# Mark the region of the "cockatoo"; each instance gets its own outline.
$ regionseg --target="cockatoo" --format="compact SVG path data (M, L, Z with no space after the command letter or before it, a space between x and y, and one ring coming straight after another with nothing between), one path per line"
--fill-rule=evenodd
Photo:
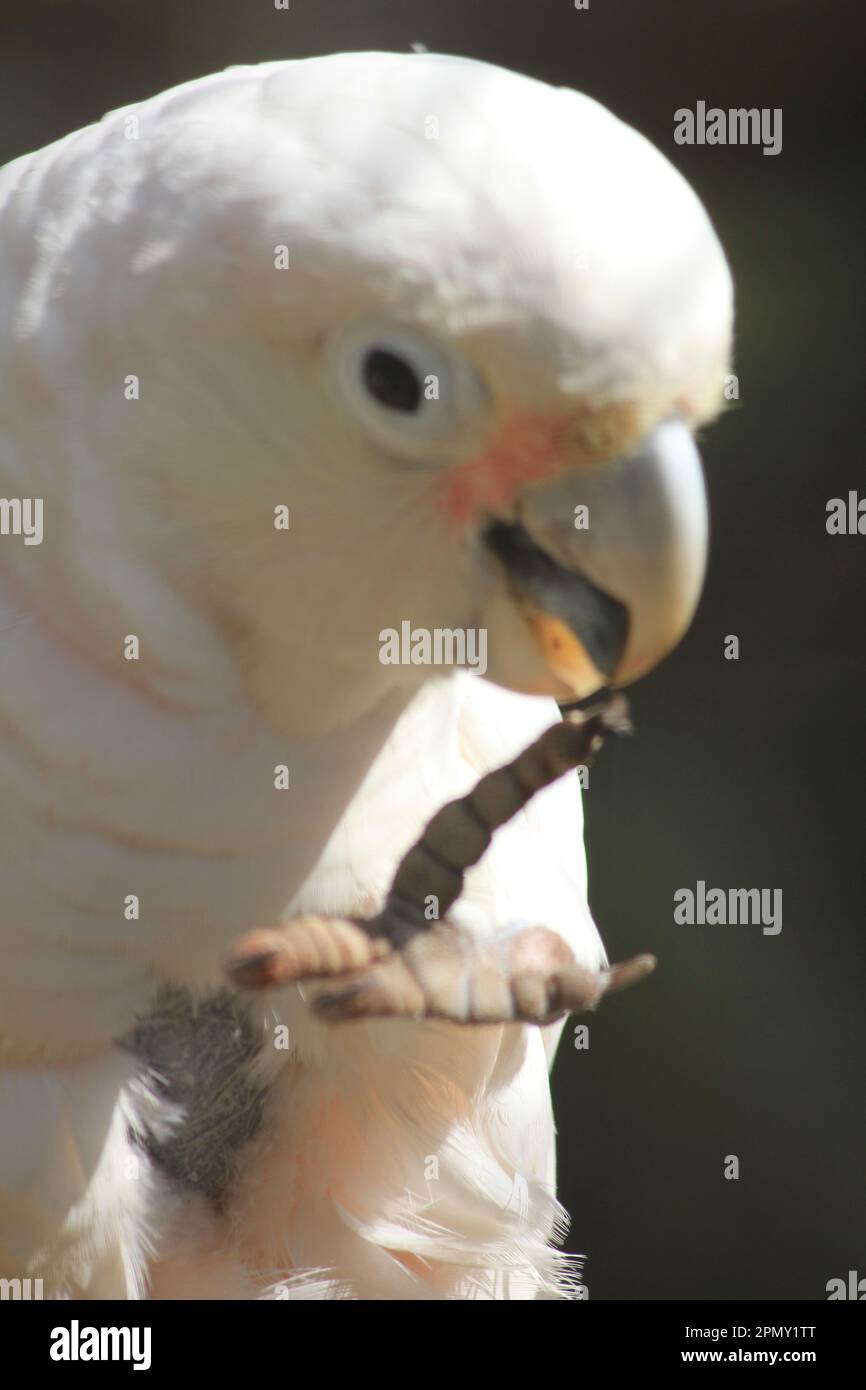
M286 986L258 1017L286 1020L293 1057L273 1053L264 1107L280 1163L255 1150L262 1126L237 1120L246 1171L189 1199L165 1174L186 1119L150 1076L165 999L220 1000L226 951L256 928L286 933L318 914L333 945L343 914L374 915L403 852L435 809L558 717L553 703L632 681L662 658L685 631L700 593L706 550L706 501L693 431L719 407L731 340L731 276L700 200L655 148L592 100L482 63L441 56L358 53L228 70L122 110L0 171L0 603L4 652L0 698L0 1031L0 1275L43 1277L46 1294L105 1297L184 1292L185 1269L203 1290L210 1248L216 1290L284 1286L373 1294L517 1296L561 1290L564 1275L547 1242L553 1228L552 1129L539 1023L571 968L605 973L576 855L578 797L566 779L499 832L454 914L424 937L379 939L413 987L412 1019L324 1026L314 990L338 1013L375 994L383 961L358 957L356 984ZM484 633L487 680L382 659L383 635L408 622L414 631ZM272 1242L261 1193L287 1204ZM178 1033L165 1068L176 1075Z

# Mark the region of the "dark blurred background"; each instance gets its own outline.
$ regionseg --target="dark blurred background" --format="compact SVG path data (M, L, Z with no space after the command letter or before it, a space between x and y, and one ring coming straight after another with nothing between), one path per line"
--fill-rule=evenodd
M475 56L586 91L650 136L691 180L711 213L732 263L738 288L738 403L703 441L715 531L707 588L695 626L677 654L632 693L638 737L607 748L591 776L587 805L591 901L613 958L651 948L661 961L653 980L607 1004L591 1022L589 1051L576 1051L568 1024L553 1079L561 1136L561 1195L573 1218L571 1248L585 1252L590 1298L826 1298L826 1281L855 1269L866 1278L864 922L864 579L866 536L828 536L825 527L827 499L866 489L863 417L862 231L855 192L862 165L864 83L855 30L859 7L836 0L592 0L584 12L564 0L297 0L284 12L263 0L0 0L0 163L158 90L231 64L352 49L428 49ZM774 158L753 147L681 147L673 144L674 110L702 100L709 106L783 108L783 150ZM785 920L780 936L764 936L759 926L676 926L672 894L700 879L709 886L782 888ZM740 660L722 658L727 634L740 637ZM724 1180L724 1159L739 1156L740 1178Z

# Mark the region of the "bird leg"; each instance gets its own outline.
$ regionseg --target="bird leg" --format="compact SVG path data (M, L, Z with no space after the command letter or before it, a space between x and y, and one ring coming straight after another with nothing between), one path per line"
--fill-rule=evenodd
M589 711L571 711L510 763L481 778L470 793L443 806L400 862L382 911L370 919L303 915L275 929L248 932L235 943L226 962L227 977L234 986L257 991L303 982L328 981L310 1000L315 1013L329 1021L379 1017L437 1018L476 1023L520 1021L547 1024L568 1013L594 1008L604 994L636 982L655 967L653 956L641 955L597 973L578 966L565 940L543 926L531 926L482 943L446 917L461 894L466 870L478 862L489 847L493 833L517 814L538 791L594 756L607 733L629 731L626 699L619 695ZM437 921L428 920L427 905L437 902Z

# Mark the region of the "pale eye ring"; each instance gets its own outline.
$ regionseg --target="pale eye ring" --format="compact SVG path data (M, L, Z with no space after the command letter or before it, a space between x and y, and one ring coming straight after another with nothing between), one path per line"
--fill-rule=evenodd
M423 463L442 463L467 447L489 416L490 402L488 389L471 361L450 344L438 341L416 327L377 318L355 321L336 332L327 346L328 361L338 383L343 401L371 441L390 456Z

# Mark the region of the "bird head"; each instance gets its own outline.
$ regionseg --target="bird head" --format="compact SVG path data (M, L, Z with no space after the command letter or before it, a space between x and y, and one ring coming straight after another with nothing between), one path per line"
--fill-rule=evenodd
M574 700L606 684L626 684L654 666L682 637L699 598L708 543L705 492L693 432L719 408L730 349L733 292L725 258L703 207L685 181L651 144L590 98L474 61L428 55L347 54L236 70L178 89L140 107L140 139L121 139L122 111L99 127L91 183L69 207L69 241L89 230L90 250L62 295L85 301L104 374L107 361L142 376L133 429L119 402L85 415L96 452L136 478L126 543L136 534L175 587L214 615L236 650L253 698L277 722L327 727L375 704L395 684L410 689L432 673L424 661L383 661L382 632L484 632L487 676L506 686Z
M728 267L707 215L687 183L651 144L591 99L478 63L436 57L377 55L335 58L327 97L318 96L308 137L319 158L298 210L281 222L292 262L281 284L296 309L284 316L292 334L305 324L305 370L293 393L318 419L308 458L315 477L298 499L296 535L327 536L325 510L351 507L340 530L343 573L328 597L343 654L401 630L484 632L487 676L515 689L580 699L604 684L626 684L653 667L682 637L699 599L707 548L706 492L692 432L718 410L730 352L732 297ZM387 674L411 682L430 674L403 649L401 665ZM284 89L294 115L307 115L303 80ZM325 497L307 516L313 481ZM274 78L274 118L280 120L279 76Z

